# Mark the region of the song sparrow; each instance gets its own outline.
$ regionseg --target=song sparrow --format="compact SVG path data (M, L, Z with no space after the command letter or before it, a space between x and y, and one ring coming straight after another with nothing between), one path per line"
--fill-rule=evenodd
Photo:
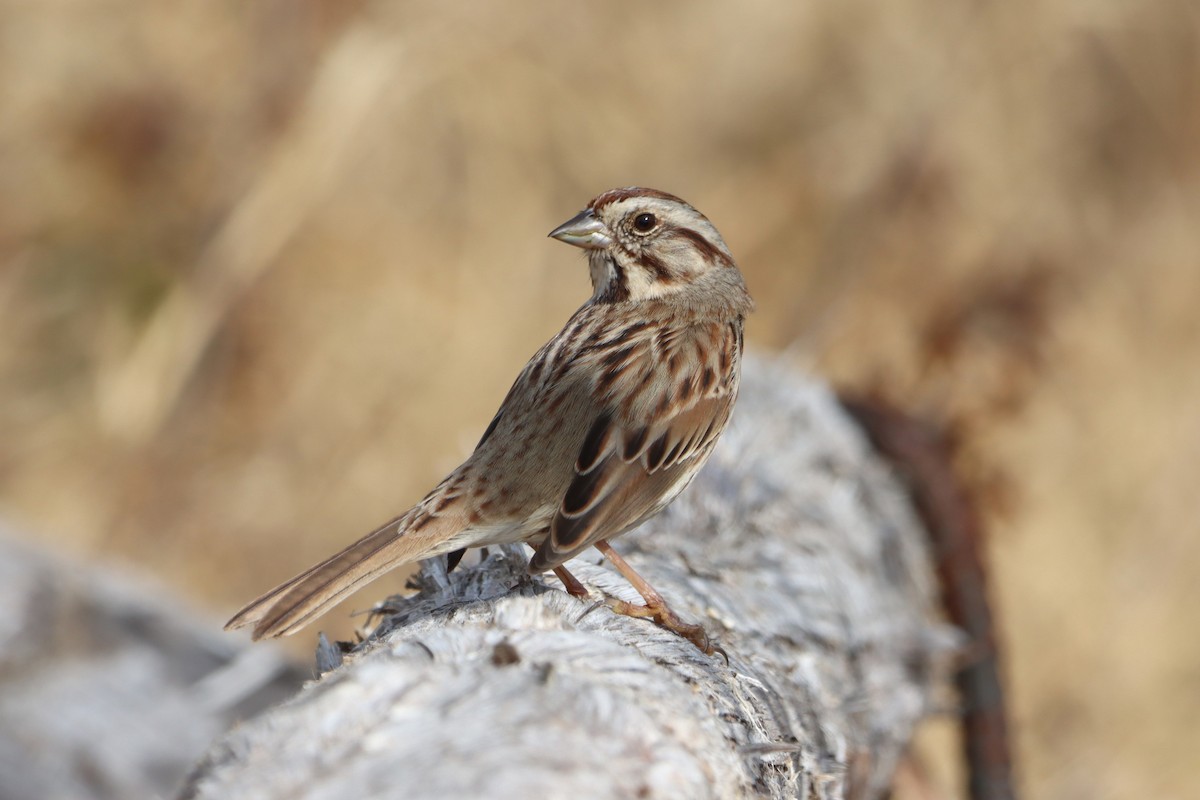
M254 600L228 622L226 629L253 626L254 639L293 633L359 586L400 565L448 553L454 564L464 548L525 541L536 549L528 568L532 574L552 568L572 595L587 596L587 591L562 565L591 545L597 547L645 598L645 606L616 601L609 604L620 613L650 618L710 653L714 650L701 626L685 624L667 606L662 597L611 548L608 542L659 512L685 488L705 462L729 418L739 388L744 318L754 306L727 246L708 219L679 198L648 188L621 188L598 195L586 209L548 235L586 250L594 294L523 368L471 456L415 506L337 554Z

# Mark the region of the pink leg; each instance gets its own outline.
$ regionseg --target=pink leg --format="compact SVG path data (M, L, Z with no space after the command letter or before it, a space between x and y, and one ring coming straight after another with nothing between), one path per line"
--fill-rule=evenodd
M590 592L584 587L580 581L576 578L564 567L561 565L553 569L554 574L558 577L563 584L566 591L573 596L578 598L585 599L590 596Z
M613 549L606 540L600 540L594 545L642 596L647 605L641 606L619 600L613 600L608 604L616 612L628 616L651 619L662 628L671 631L693 643L697 648L708 655L718 652L728 660L724 650L713 644L702 626L683 622L667 605L662 596Z

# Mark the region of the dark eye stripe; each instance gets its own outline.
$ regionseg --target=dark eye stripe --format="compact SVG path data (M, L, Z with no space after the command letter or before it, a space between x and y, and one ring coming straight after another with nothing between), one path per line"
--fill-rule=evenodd
M711 263L727 263L728 259L724 255L716 246L695 229L680 227L672 230L672 235L688 240L701 256Z

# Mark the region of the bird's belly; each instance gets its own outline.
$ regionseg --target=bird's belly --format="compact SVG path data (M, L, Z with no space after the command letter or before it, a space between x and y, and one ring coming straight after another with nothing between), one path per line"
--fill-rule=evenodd
M539 543L546 533L555 512L555 507L547 505L538 508L523 518L500 521L483 521L464 530L455 537L454 547L474 547L525 542Z

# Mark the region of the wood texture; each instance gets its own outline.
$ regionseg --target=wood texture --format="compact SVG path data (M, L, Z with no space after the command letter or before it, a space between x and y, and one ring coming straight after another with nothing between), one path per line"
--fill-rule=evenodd
M242 725L217 742L191 775L182 798L501 797L577 798L882 797L914 727L931 709L957 638L939 622L925 538L904 495L828 392L779 363L749 358L740 403L732 426L699 479L669 510L616 544L682 615L704 623L730 656L708 658L674 635L564 594L554 579L525 577L526 550L497 551L448 575L434 564L422 574L422 591L413 598L393 598L378 634L291 701ZM615 573L590 557L572 562L572 571L596 593L636 601L636 595Z
M249 647L220 632L219 620L195 613L164 588L131 574L95 564L85 565L45 554L35 546L17 543L16 532L0 521L0 797L4 800L123 800L171 796L210 743L238 719L255 714L294 694L312 670L296 668L276 647Z

